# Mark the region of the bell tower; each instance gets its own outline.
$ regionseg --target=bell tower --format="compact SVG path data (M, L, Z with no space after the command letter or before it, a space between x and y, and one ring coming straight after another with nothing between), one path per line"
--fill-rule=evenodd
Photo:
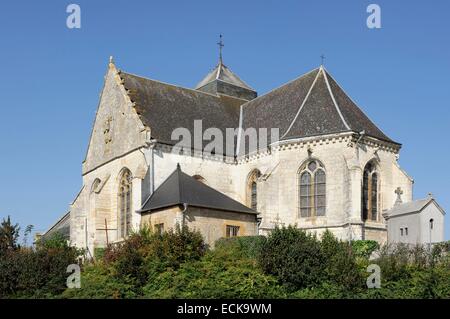
M257 97L257 92L249 86L228 68L223 62L222 51L224 46L222 38L220 34L220 41L217 43L219 47L219 61L215 68L201 81L196 85L195 89L201 91L213 94L223 95L227 95L247 100L251 100Z

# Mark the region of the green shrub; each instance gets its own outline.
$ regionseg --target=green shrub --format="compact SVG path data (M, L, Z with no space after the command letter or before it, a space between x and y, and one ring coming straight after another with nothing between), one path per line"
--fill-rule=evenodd
M215 246L215 250L219 250L223 249L232 250L237 254L239 254L244 257L251 258L258 258L260 254L267 239L265 236L244 236L240 237L222 238L216 241Z
M61 294L61 298L84 299L110 299L135 298L138 296L135 291L135 286L131 283L127 283L122 280L118 280L114 274L112 268L108 267L102 263L88 265L88 266L84 268L81 277L81 288L77 289L78 288L67 289Z
M72 247L69 247L65 239L57 233L45 242L41 242L35 249L25 248L13 251L9 251L0 258L0 297L4 298L17 297L31 297L36 298L56 296L65 290L67 277L70 276L66 272L68 266L72 264L76 264L80 251Z
M368 259L372 254L372 253L378 249L379 249L379 243L373 240L354 240L356 241L352 241L352 246L354 253L356 257L360 257Z
M94 249L94 257L96 260L100 260L104 259L106 248L100 247L98 247Z
M259 264L266 274L272 275L276 276L287 289L291 291L314 286L318 284L325 279L325 257L323 253L319 242L315 236L309 235L304 231L290 225L289 227L277 228L272 231L268 237L263 247L259 260Z
M195 231L190 231L187 227L177 228L174 230L170 230L161 234L154 233L147 228L143 228L137 233L133 234L119 246L109 246L105 251L103 260L108 265L114 268L116 278L132 283L138 288L168 269L178 269L181 264L190 261L199 260L204 254L206 250L206 246L200 233Z
M247 299L256 298L275 298L286 297L283 287L279 286L275 277L264 274L257 264L256 260L245 256L249 248L240 244L253 241L245 239L243 241L235 240L225 241L218 244L214 250L207 253L201 260L182 264L178 270L170 269L157 275L154 279L149 281L143 290L146 297L153 298L241 298Z
M412 247L404 244L386 245L381 248L379 253L379 257L372 262L379 264L381 271L382 288L377 291L367 291L364 297L370 298L374 297L381 298L418 298L422 299L429 298L450 298L450 269L447 259L448 255L444 242L443 246L433 249L431 253L426 246L416 245Z
M323 235L320 245L325 259L325 271L327 276L326 280L332 285L336 285L342 289L350 292L363 286L364 280L362 273L358 266L352 247L350 243L338 240L328 229Z
M315 287L306 288L293 292L290 296L290 298L305 299L336 299L353 298L354 294L344 288L332 283L324 282Z

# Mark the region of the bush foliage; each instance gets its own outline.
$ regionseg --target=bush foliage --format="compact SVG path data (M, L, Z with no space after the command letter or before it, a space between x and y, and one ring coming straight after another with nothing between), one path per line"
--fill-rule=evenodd
M132 235L120 245L115 245L96 251L96 261L85 261L82 269L80 289L66 289L67 265L75 263L82 252L70 247L64 239L57 235L41 242L33 249L18 246L16 242L9 241L0 255L0 298L249 298L450 298L450 242L435 245L432 250L421 246L391 245L380 247L374 241L355 241L351 243L340 241L327 230L320 238L291 226L276 229L266 237L260 236L219 239L212 250L207 248L200 234L185 227L158 234L145 228ZM368 289L366 285L367 266L374 263L381 267L381 289Z
M39 244L35 249L27 248L22 248L15 250L9 250L0 256L0 298L14 298L30 297L35 298L54 297L60 294L66 289L67 272L67 267L72 264L76 264L80 251L72 247L68 246L67 241L58 234Z

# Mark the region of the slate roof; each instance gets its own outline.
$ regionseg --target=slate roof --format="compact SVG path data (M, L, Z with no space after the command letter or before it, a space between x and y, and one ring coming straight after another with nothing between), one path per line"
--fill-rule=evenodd
M252 214L258 214L257 212L199 181L181 171L180 165L177 165L177 169L162 183L148 199L143 206L140 212L145 212L180 205L187 204L191 206L227 211Z
M244 100L220 95L213 95L208 93L180 87L141 77L123 72L120 72L120 76L131 100L135 105L136 110L144 124L151 128L152 137L161 142L169 144L176 144L171 140L171 136L173 129L182 127L187 128L192 134L194 127L194 120L203 120L203 126L204 130L210 127L215 127L221 129L224 133L226 128L237 128L239 121L240 106L247 101Z
M218 80L237 86L242 87L246 89L254 91L253 89L242 80L226 66L220 61L219 62L216 67L201 81L196 85L195 89L199 89L204 86L213 81Z
M300 77L282 86L243 105L243 117L242 126L244 130L248 128L279 128L280 140L324 135L336 133L353 132L359 133L364 130L366 135L385 141L397 144L384 134L362 111L350 98L322 66L311 71Z
M406 214L420 212L427 206L432 202L434 202L440 210L444 213L442 209L437 203L433 197L429 197L429 198L417 200L405 203L399 204L395 206L390 210L386 211L383 215L385 215L389 218Z
M43 234L42 238L47 239L49 238L56 233L60 233L65 239L69 240L70 238L70 211L63 216Z
M183 127L193 132L194 120L203 120L203 130L212 127L219 128L225 134L225 128L238 128L242 123L242 129L253 128L267 128L270 142L270 128L279 128L280 139L283 140L349 132L359 133L365 131L366 135L377 139L399 145L382 132L351 99L324 68L320 67L311 71L296 79L268 93L249 101L225 95L209 93L180 87L148 79L120 71L120 76L131 100L135 103L135 109L140 116L144 124L152 129L152 138L168 144L174 144L178 141L171 141L172 131L176 128ZM218 76L228 81L249 87L221 63L202 81L196 87L200 87ZM246 146L245 155L255 150L250 150ZM239 114L242 105L242 116ZM204 145L210 141L203 141ZM244 154L240 150L238 155Z

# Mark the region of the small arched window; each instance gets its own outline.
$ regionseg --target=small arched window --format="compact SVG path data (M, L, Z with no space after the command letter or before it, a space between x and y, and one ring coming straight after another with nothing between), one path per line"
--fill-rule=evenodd
M299 190L300 212L301 217L321 216L325 216L326 212L326 174L323 166L318 160L311 160L302 166L299 171L300 176L299 179Z
M432 230L434 227L434 219L430 219L429 222L430 226L430 230Z
M119 183L118 201L119 207L119 233L121 238L125 238L130 234L132 226L131 222L132 218L132 205L131 201L132 197L132 177L131 172L127 169L125 169L122 174Z
M247 184L247 205L256 211L258 207L258 179L261 175L260 171L256 169L251 172L248 177Z
M99 191L99 188L101 181L99 178L96 178L92 184L91 189L91 194L95 192L96 193L100 192Z
M362 220L365 221L369 219L373 221L378 221L378 193L379 177L374 163L370 162L365 166L363 177L362 202Z

